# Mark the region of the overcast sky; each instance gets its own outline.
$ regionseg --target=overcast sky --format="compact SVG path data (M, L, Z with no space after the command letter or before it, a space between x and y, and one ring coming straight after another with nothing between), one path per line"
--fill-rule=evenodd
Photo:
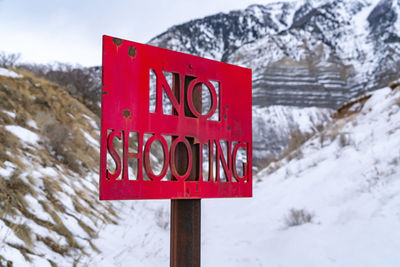
M166 1L144 0L86 0L0 0L0 50L9 53L20 53L22 62L48 63L56 61L73 63L77 63L86 66L101 64L101 36L105 34L144 43L174 25L220 12L227 12L237 9L243 9L253 3L265 4L274 0L173 0Z

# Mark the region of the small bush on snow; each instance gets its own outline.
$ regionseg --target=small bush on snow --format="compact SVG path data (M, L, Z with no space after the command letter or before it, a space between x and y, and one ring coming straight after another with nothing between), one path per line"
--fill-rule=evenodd
M340 133L339 136L339 146L342 148L352 144L352 140L349 134L347 133Z
M314 214L307 211L303 209L290 209L289 213L285 218L285 224L289 227L301 225L306 223L310 223L313 221L314 215Z

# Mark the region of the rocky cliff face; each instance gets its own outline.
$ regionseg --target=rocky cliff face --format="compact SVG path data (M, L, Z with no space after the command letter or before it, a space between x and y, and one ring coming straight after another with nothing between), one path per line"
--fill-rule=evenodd
M393 79L400 69L400 23L398 19L400 2L393 0L361 0L351 1L339 0L331 1L313 1L279 2L266 5L253 5L244 10L218 14L175 26L151 40L151 44L179 51L185 52L245 66L253 69L253 81L254 103L259 106L265 106L277 104L301 106L337 107L346 100L369 90L373 90L384 86Z
M263 5L252 5L244 10L221 13L174 26L151 40L149 44L223 61L253 69L253 85L254 165L261 168L269 159L280 157L298 138L293 135L307 136L329 121L330 108L337 108L348 100L370 91L386 86L390 81L396 78L400 70L400 23L398 16L400 9L400 1L394 0L305 0L301 1L284 1ZM329 109L301 109L301 107L321 107Z

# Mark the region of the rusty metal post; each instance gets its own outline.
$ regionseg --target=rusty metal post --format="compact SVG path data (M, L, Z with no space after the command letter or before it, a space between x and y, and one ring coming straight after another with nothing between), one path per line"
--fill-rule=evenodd
M201 237L201 199L171 199L171 221L170 244L170 267L200 267ZM192 170L187 180L196 180L196 175L200 167L198 155L201 153L199 144L195 144L194 138L187 138L192 148ZM176 152L176 168L179 173L183 173L186 171L188 159L184 148L178 146ZM202 92L201 87L194 90L193 99L193 104L200 113L202 106L201 94ZM173 86L175 95L179 95L180 85L179 76L174 75L173 80ZM187 88L193 77L186 77L184 82L185 98L186 99ZM189 108L185 104L185 113L190 113ZM192 113L187 115L195 117Z
M201 212L201 199L195 199L193 200L187 199L181 200L171 200L171 248L170 267L200 267L200 246L201 220L200 216Z

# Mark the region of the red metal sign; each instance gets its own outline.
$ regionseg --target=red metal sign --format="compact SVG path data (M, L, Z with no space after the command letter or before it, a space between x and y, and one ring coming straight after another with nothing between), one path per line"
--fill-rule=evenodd
M252 193L252 149L251 70L236 66L151 46L111 37L103 36L103 76L101 134L100 199L106 200L127 199L192 199L218 197L250 197ZM184 160L176 160L179 154L187 155Z

